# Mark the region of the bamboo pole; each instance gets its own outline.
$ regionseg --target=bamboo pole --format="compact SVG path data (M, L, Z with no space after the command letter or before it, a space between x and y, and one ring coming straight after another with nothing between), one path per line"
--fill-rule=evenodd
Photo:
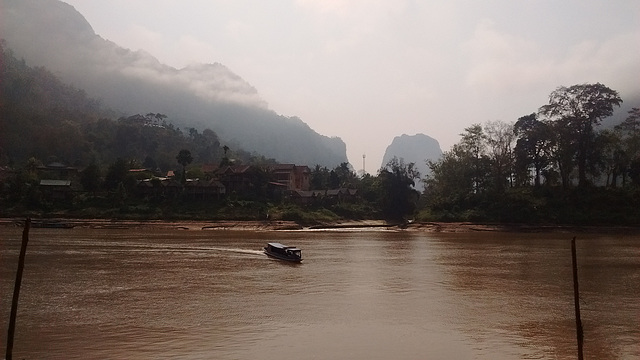
M12 360L13 345L18 302L21 284L27 245L29 238L29 232L31 221L28 217L25 222L19 259L14 288L10 317L7 340L5 360Z
M574 292L575 315L576 323L577 342L578 348L578 360L583 360L583 330L580 313L579 294L577 267L576 252L575 238L574 236L571 243L572 257L573 278Z

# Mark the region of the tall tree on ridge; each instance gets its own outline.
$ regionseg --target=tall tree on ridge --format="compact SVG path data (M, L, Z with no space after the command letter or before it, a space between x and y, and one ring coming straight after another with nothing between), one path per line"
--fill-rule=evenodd
M549 95L549 104L541 107L538 112L561 126L569 129L574 135L567 139L561 140L575 142L575 157L578 169L579 186L587 185L587 170L590 160L590 152L595 142L596 135L593 128L600 124L603 119L612 115L614 106L619 106L623 102L617 92L599 83L574 85L569 87L559 87Z
M534 184L537 188L541 183L541 176L542 172L549 164L548 150L550 145L550 127L545 123L538 120L536 112L526 116L520 117L513 127L514 134L518 137L514 151L515 151L517 174L521 174L520 182L529 181L528 172L532 165L535 173L534 178Z

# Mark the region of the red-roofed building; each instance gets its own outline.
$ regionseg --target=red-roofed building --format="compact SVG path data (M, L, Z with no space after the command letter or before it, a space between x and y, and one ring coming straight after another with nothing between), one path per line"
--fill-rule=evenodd
M274 177L275 182L285 185L288 190L301 190L306 191L310 189L310 170L307 165L300 166L293 164L277 164L271 165L268 168Z
M218 165L214 164L203 164L201 167L202 172L206 174L212 174L218 169Z

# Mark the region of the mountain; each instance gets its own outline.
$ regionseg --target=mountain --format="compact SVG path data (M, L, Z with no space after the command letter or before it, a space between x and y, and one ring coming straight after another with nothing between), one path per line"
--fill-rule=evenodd
M427 160L437 161L442 155L442 151L437 140L423 134L409 135L404 134L395 137L390 145L386 149L381 166L382 168L391 160L395 157L403 159L405 163L415 163L416 168L420 173L422 179L431 172L426 164ZM416 184L416 189L422 189L422 182L418 181Z
M163 64L146 52L126 49L97 35L85 18L70 5L56 0L2 0L0 11L3 15L1 36L17 56L24 59L29 65L46 67L63 81L86 91L89 96L100 99L104 106L120 111L124 115L154 113L164 113L176 126L213 129L229 147L236 147L287 163L333 167L347 160L345 143L341 139L318 134L299 118L282 116L269 109L255 88L221 64L198 64L179 69Z

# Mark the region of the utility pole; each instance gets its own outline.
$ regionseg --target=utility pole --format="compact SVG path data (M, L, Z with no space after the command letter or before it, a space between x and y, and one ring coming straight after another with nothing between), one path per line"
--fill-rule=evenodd
M366 174L365 162L366 154L364 154L362 155L363 161L363 168L362 173L363 171L363 177L364 175L365 174Z
M26 252L27 245L29 238L29 232L31 221L28 217L25 222L20 253L19 256L18 267L15 280L13 296L10 315L5 360L13 360L12 354L14 338L15 326L17 314L17 310L19 295L21 284Z
M571 242L572 258L573 279L574 291L574 303L575 307L576 327L577 336L578 352L578 360L583 360L583 329L581 320L579 298L578 276L577 271L576 249L575 240L574 236Z

